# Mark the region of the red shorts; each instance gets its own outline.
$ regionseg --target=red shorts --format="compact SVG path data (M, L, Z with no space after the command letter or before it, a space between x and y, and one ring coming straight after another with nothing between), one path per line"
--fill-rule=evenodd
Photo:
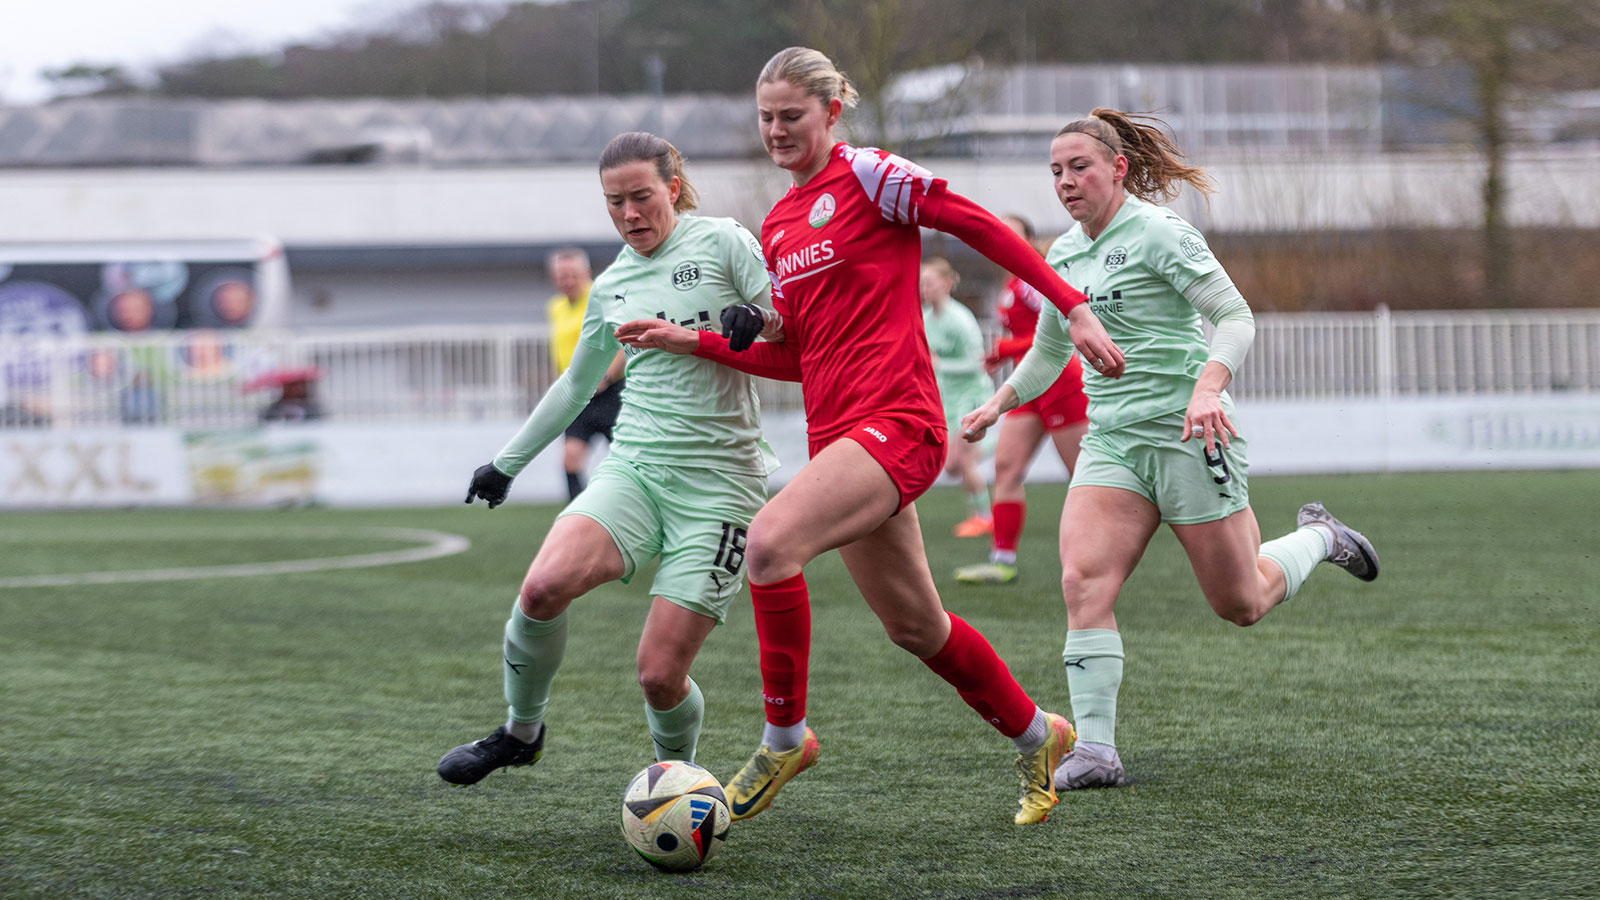
M1053 431L1087 422L1088 399L1083 390L1081 361L1078 355L1074 354L1059 378L1038 397L1013 409L1008 415L1032 414L1040 417L1047 431Z
M814 458L822 449L840 438L849 438L859 443L888 474L899 493L897 513L913 502L931 487L942 471L946 456L946 436L944 428L917 421L902 415L886 414L872 417L858 422L845 432L833 438L809 441L809 455Z

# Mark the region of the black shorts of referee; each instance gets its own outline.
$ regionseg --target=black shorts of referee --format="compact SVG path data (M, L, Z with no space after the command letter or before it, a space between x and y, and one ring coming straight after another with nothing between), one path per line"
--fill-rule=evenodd
M577 417L564 432L565 437L589 443L598 435L604 436L609 443L612 438L612 430L620 411L622 393L626 380L620 380L594 395Z

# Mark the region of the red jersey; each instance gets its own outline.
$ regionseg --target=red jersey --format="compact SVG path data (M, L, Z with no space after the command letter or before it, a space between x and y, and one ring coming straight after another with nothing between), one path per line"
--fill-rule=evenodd
M764 220L761 241L773 292L773 305L784 317L784 342L758 343L737 354L728 349L726 340L708 331L700 331L698 354L755 375L801 382L810 441L831 441L868 416L897 414L945 436L944 416L923 328L918 279L921 257L920 227L929 227L954 235L1010 271L1021 275L1064 312L1087 298L1061 280L1038 253L991 214L956 193L924 168L885 151L836 143L824 168L804 185L792 185Z
M1042 305L1047 299L1019 277L1012 277L997 300L1000 321L1004 329L1009 335L998 339L990 355L991 360L996 361L1008 359L1019 360L1031 346Z
M861 419L874 414L899 413L944 433L944 416L923 326L918 280L921 257L920 225L934 222L947 185L924 169L889 152L840 144L833 147L828 164L804 185L792 185L763 221L761 241L774 290L774 307L784 315L785 338L798 348L808 433L813 441L833 439Z
M1000 322L1005 331L1014 338L1031 338L1036 330L1038 318L1043 304L1047 302L1039 292L1018 277L1012 277L997 300L997 304Z

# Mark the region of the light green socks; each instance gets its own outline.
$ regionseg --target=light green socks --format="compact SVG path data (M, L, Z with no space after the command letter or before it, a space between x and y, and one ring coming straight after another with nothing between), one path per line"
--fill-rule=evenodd
M503 652L504 692L509 708L509 717L513 722L526 723L542 722L549 698L551 683L563 660L568 631L565 612L548 621L532 619L524 614L517 602L506 625Z
M1286 583L1285 601L1293 597L1303 584L1317 563L1326 559L1330 551L1328 542L1321 529L1305 527L1261 545L1259 555L1276 564L1283 572Z
M1123 673L1124 652L1120 632L1108 629L1068 630L1063 653L1075 726L1080 741L1114 745L1117 698Z
M685 699L669 710L658 710L645 703L645 715L653 741L656 761L679 760L693 762L703 719L704 703L701 691L693 679L689 677L689 693Z
M968 498L971 515L988 519L991 515L991 503L989 491L985 488L976 493L969 494Z

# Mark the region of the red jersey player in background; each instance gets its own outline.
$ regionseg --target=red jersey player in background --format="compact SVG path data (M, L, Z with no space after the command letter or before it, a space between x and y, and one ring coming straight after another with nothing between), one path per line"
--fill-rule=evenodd
M1074 345L1108 377L1120 376L1124 359L1080 295L1057 277L1036 251L989 214L925 170L887 152L836 142L833 132L846 104L855 104L855 90L826 56L812 49L790 47L770 59L757 81L759 124L764 145L776 165L792 173L794 183L763 222L761 240L785 339L746 346L763 324L759 310L734 306L723 311L724 331L738 341L654 319L627 323L616 332L623 343L702 355L754 374L802 382L811 459L751 522L745 551L757 632L767 721L761 747L725 788L735 819L751 817L767 807L784 783L816 761L819 746L804 717L810 642L810 608L802 566L830 549L838 549L851 577L895 644L912 653L956 688L962 698L1015 744L1022 791L1014 822L1042 822L1056 801L1051 769L1075 740L1068 721L1038 709L982 635L942 607L929 570L913 501L934 482L945 460L946 425L922 324L919 292L920 226L951 233L1042 290L1067 316Z
M992 512L993 530L989 562L958 568L955 580L964 583L1008 583L1016 577L1017 545L1025 519L1024 476L1045 435L1049 435L1069 473L1076 467L1080 444L1088 428L1088 400L1083 389L1081 361L1075 354L1056 382L1040 396L1008 413L1001 422L994 455L995 477ZM999 339L985 362L991 374L1007 361L1017 362L1031 346L1044 298L1021 279L1013 276L996 302L1005 337ZM1001 220L1032 245L1035 236L1031 225L1020 216L1006 215Z

